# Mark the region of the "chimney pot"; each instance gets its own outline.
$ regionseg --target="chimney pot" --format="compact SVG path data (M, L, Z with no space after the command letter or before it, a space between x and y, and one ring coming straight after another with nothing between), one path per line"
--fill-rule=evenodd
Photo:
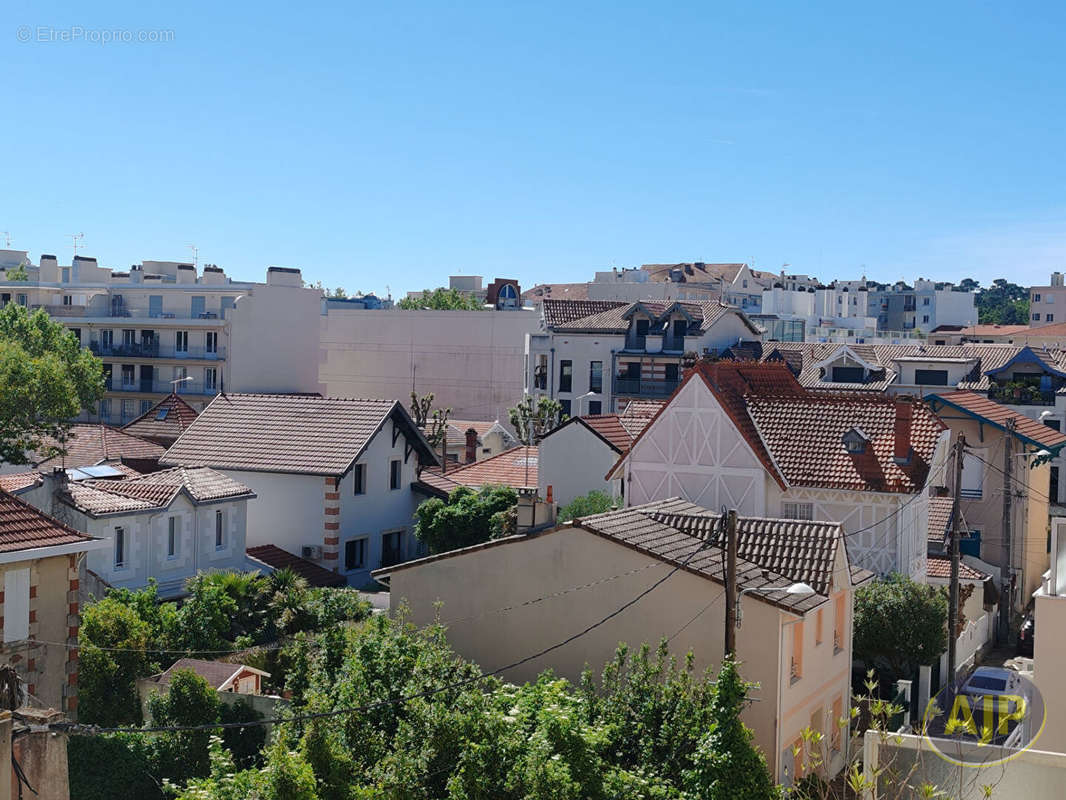
M894 435L894 453L893 460L898 465L907 465L911 459L911 432L913 412L913 404L910 398L896 397L894 401L895 412Z
M477 459L477 433L474 428L470 428L465 431L465 446L464 463L474 463Z

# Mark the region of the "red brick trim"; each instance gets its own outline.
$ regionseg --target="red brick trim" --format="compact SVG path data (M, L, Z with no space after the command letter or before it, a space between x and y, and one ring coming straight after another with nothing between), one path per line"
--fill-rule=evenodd
M324 554L324 560L339 560L339 554L335 552L328 552Z
M340 508L325 508L324 513L331 516L340 514Z
M327 546L335 546L339 544L339 537L324 537L324 544Z
M326 501L339 501L340 497L339 492L325 492L324 497Z

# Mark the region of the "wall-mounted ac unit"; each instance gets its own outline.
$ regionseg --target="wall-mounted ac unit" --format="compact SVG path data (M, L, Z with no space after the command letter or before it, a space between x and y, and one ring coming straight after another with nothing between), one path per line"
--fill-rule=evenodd
M301 553L302 558L312 560L322 560L323 556L323 548L319 545L315 545L313 546L302 546Z

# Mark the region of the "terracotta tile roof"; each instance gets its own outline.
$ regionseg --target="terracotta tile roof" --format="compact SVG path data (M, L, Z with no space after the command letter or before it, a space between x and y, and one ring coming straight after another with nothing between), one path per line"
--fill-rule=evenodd
M178 494L183 491L196 503L227 499L251 498L255 496L249 488L221 473L206 467L187 468L179 467L121 480L70 481L59 495L63 501L92 516L168 508Z
M927 576L931 578L950 579L950 569L951 561L950 556L942 555L928 555L927 560ZM964 562L960 562L959 577L964 580L985 581L991 576L972 567Z
M550 329L586 317L619 308L623 309L632 304L623 302L607 301L573 300L566 300L544 299L542 306L542 312L545 325Z
M622 417L652 417L656 415L667 402L664 400L653 400L633 399L625 402L621 413ZM624 402L620 400L619 403Z
M47 458L47 452L36 453L33 459L35 466L51 468L61 466L73 467L94 465L109 461L117 461L123 458L148 459L155 460L162 456L166 449L158 444L106 425L79 423L73 425L68 439L65 445L66 455ZM45 445L59 447L59 442L49 439Z
M185 429L189 427L199 414L179 395L173 393L155 405L147 412L124 426L121 430L131 434L169 445L175 441Z
M929 499L928 512L928 530L927 537L929 545L939 547L944 546L947 533L952 521L954 502L951 497L933 497Z
M495 428L503 433L505 441L517 442L513 435L498 421L483 421L455 420L449 419L447 431L448 447L460 447L465 445L465 440L466 431L472 428L476 431L479 445L483 440Z
M265 564L275 570L289 569L306 580L311 587L338 587L347 585L346 578L338 573L326 569L312 562L290 553L272 544L267 544L247 548L247 555L252 558Z
M47 515L6 491L0 491L0 552L12 552L61 545L96 542L95 539Z
M741 263L704 263L682 262L673 264L644 264L640 268L649 273L650 280L656 282L664 282L670 279L670 272L675 269L681 269L684 274L684 282L717 282L723 280L727 283L731 283L745 264ZM756 277L764 277L764 273L753 271Z
M26 489L32 488L41 484L42 478L38 471L29 471L25 472L0 475L0 490L16 494Z
M521 293L524 305L535 305L547 299L576 300L588 300L588 282L584 283L571 283L539 284Z
M375 434L391 420L402 428L424 461L435 465L438 461L402 404L395 400L327 398L305 395L227 394L217 395L160 460L164 464L206 465L218 469L260 471L332 476L344 474L361 454Z
M1006 430L1007 422L1013 419L1017 438L1036 447L1055 451L1066 445L1066 435L1030 418L1018 413L983 396L969 391L950 391L928 396L927 400L942 416L962 413L971 418L991 424L1000 430Z
M449 469L442 475L438 467L423 469L415 486L423 491L436 495L447 495L460 485L475 489L490 485L509 486L516 489L531 487L535 488L538 484L538 447L521 446L477 462Z
M614 304L585 314L580 313L597 300L581 303L570 301L572 309L561 309L559 303L568 301L553 301L550 310L560 321L549 324L547 301L544 318L547 326L558 332L621 334L629 329L631 316L639 310L646 312L656 320L653 332L663 324L667 313L676 308L683 310L691 319L688 336L707 332L723 316L733 314L739 316L754 336L763 332L738 308L717 302L679 302L646 301Z
M618 453L623 453L628 450L632 442L648 424L651 418L647 416L624 416L617 414L606 414L604 415L588 415L571 418L547 435L550 436L570 425L582 425L594 433Z
M177 661L161 674L153 677L157 683L169 684L174 673L179 670L190 670L202 678L213 688L218 690L225 686L234 675L241 671L250 670L265 676L270 674L241 664L189 658L182 658Z

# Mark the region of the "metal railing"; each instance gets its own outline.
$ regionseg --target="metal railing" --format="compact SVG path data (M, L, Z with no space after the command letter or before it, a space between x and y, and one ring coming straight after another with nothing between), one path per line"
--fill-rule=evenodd
M212 352L203 347L188 348L184 350L180 350L175 347L164 347L156 343L113 344L107 345L97 341L91 341L88 346L91 352L98 356L164 358L207 360L212 361L225 359L225 347L217 347Z
M218 393L217 383L208 385L201 382L186 381L182 383L175 383L165 380L132 380L113 380L105 382L106 391L168 394L175 390L178 394L213 396Z
M676 379L670 380L647 380L616 377L613 383L613 392L617 395L632 395L650 397L664 397L670 395L677 387L680 381Z

